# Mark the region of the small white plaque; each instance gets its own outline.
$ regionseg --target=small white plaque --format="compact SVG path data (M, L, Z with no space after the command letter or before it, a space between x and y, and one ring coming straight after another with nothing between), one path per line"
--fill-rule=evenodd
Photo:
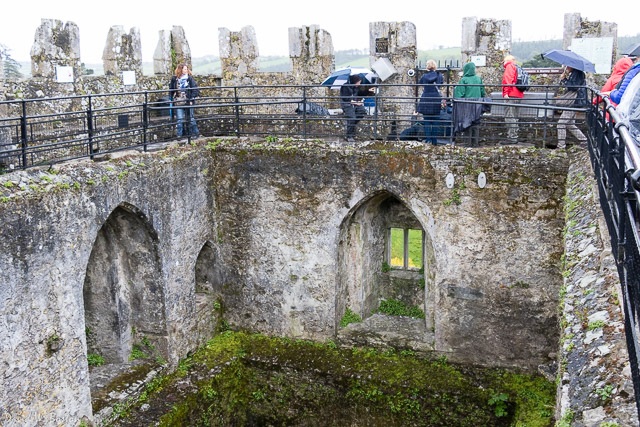
M480 172L478 176L478 184L479 188L484 188L486 185L486 176L484 172Z
M471 62L472 62L478 67L482 67L486 66L486 55L472 55L471 58Z
M453 188L455 181L454 175L451 173L449 173L446 177L446 184L449 189Z
M129 70L125 71L123 71L122 74L123 83L125 86L130 85L135 85L136 83L136 76L135 71Z
M74 79L73 78L73 67L69 66L56 66L56 81L59 83L73 83Z

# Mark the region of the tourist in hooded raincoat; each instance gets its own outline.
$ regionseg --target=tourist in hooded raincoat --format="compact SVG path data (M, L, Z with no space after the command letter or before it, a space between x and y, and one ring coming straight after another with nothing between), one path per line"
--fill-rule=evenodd
M482 78L476 75L476 68L475 63L469 62L463 66L463 76L454 90L454 98L485 98L485 87L484 89Z
M478 145L479 141L479 129L476 125L479 120L484 108L484 104L468 103L456 103L455 100L459 98L471 99L479 101L483 101L486 94L483 84L482 78L476 75L476 68L475 63L469 62L463 66L463 77L459 82L454 91L454 132L460 132L464 139L468 129L470 133L470 140L473 145Z

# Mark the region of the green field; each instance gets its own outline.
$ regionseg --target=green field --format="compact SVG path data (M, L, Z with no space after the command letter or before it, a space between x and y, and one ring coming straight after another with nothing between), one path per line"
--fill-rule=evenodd
M422 230L408 229L408 267L422 268ZM391 240L391 244L390 265L397 267L404 267L404 230L397 228L391 228L390 238Z

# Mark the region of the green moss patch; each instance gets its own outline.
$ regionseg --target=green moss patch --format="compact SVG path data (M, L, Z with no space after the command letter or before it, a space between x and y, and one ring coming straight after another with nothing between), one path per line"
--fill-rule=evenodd
M418 358L407 352L388 351L384 353L371 349L340 349L335 345L230 332L219 335L181 365L155 396L145 396L149 406L143 414L156 414L157 419L141 419L142 412L131 415L136 422L152 423L159 420L161 425L406 425L445 426L511 425L552 426L555 386L540 377L523 375L495 370L461 368L449 364L443 359L436 361Z

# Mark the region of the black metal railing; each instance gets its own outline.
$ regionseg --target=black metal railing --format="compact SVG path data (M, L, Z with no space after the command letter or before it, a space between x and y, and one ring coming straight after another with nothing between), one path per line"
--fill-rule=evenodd
M183 137L177 136L175 114L178 108L184 108L186 124L192 113L202 136L249 136L342 139L349 118L344 116L340 108L339 91L320 86L244 86L226 87L200 87L200 96L190 108L173 106L166 90L5 101L0 103L1 111L7 112L0 120L0 169L25 168L85 157L94 158L105 153L134 148L146 151L150 146L178 139L190 140L189 126L185 124ZM364 117L358 117L357 138L376 140L426 140L439 144L485 145L506 141L505 109L513 104L513 99L501 99L502 86L485 86L488 98L476 100L446 97L439 115L426 117L415 113L422 87L417 85L377 85L374 95L368 91L364 97ZM572 110L578 112L575 124L585 131L584 108L560 107L555 100L558 86L534 86L515 107L518 111L518 143L551 147L556 143L557 112ZM485 107L486 112L474 122L473 133L460 130L461 111L473 109L473 104ZM453 93L454 85L440 85L441 94Z
M625 331L637 407L640 413L640 374L638 360L640 349L638 340L639 332L640 286L640 239L638 233L638 222L640 215L639 193L640 189L640 153L638 142L633 140L626 125L622 121L609 99L605 97L601 107L594 106L588 115L588 123L590 132L589 149L592 165L597 180L602 210L607 223L613 252L616 262L621 283L623 308L625 316Z

